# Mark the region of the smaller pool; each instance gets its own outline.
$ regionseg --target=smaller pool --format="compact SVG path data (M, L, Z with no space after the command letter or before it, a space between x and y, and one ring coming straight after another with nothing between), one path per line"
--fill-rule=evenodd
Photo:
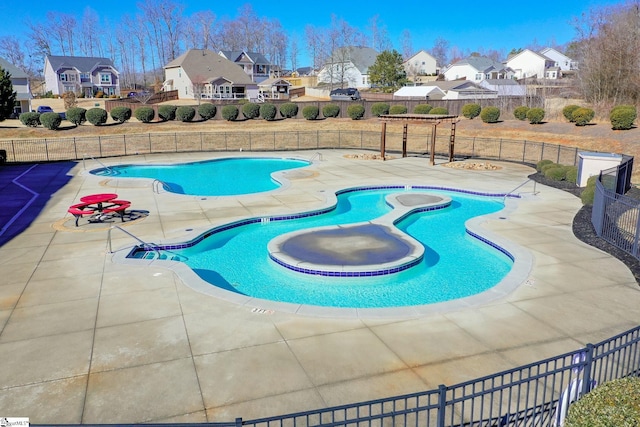
M274 178L273 174L291 169L308 166L310 162L303 160L287 158L225 158L198 162L166 165L146 165L126 164L92 170L91 174L119 178L146 178L161 181L167 191L179 194L205 196L222 196L247 194L265 192L279 188L283 184Z

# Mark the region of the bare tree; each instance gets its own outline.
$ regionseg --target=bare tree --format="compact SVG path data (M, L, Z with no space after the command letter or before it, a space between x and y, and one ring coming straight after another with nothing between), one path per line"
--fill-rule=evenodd
M9 36L0 38L0 56L7 60L12 64L26 72L27 68L25 61L25 53L22 48L18 39L14 36Z
M84 11L80 27L80 44L79 48L82 55L91 57L95 56L99 42L99 31L100 26L98 17L95 11L89 7L86 7Z
M200 11L195 13L189 18L184 21L184 28L183 32L185 40L185 49L214 49L215 32L214 25L216 18L212 11L206 11Z
M376 13L369 21L369 29L371 36L371 42L370 46L377 51L381 52L392 49L392 44L389 38L386 26L381 23L380 16Z
M443 67L448 65L449 42L447 40L441 37L437 37L434 42L434 44L430 51L431 55L435 58L437 63L439 67Z
M637 72L640 66L640 1L636 0L617 5L593 9L587 14L583 15L582 19L575 22L578 37L577 42L580 55L579 78L585 98L593 103L614 104L629 102L636 103L640 100L640 80L637 76Z
M184 10L184 6L169 0L164 0L156 5L162 28L163 42L166 52L163 58L162 65L163 65L179 56L179 41L181 37L182 23L182 15Z
M292 72L297 70L298 66L298 63L299 49L297 40L298 38L294 33L294 35L291 39L289 52L290 58L291 68Z
M316 70L324 65L328 57L326 45L326 39L324 36L324 31L308 24L305 28L305 39L307 47L307 52L308 52L312 63L311 66Z
M411 32L406 28L402 33L401 39L402 51L403 59L409 59L414 53L413 49Z

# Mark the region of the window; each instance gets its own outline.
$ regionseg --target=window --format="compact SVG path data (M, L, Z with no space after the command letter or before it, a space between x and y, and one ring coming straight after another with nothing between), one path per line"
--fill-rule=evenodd
M64 87L64 91L67 92L74 92L75 90L74 86L69 86L65 85Z
M84 81L89 81L90 79L90 74L88 73L81 73L80 76L81 80Z
M482 80L482 75L481 73L477 73L475 76L475 80Z
M60 79L60 81L66 82L67 80L68 82L67 78L67 74L63 73L59 75Z
M105 73L101 73L100 76L100 83L103 84L111 84L111 74Z

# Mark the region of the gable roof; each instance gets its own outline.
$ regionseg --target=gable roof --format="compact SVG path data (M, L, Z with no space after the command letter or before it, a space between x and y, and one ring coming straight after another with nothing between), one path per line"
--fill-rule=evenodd
M352 63L362 74L367 74L368 68L374 64L378 55L377 51L368 47L347 46L336 49L333 53L330 60L326 63L335 62L343 62L347 61Z
M445 95L445 93L442 89L437 86L431 85L426 86L404 86L399 89L394 93L394 97L420 97L425 98L430 95L434 92L438 93L438 91L441 95Z
M270 78L266 79L259 83L258 82L258 86L270 87L271 86L276 85L285 86L283 85L291 86L291 84L289 81L282 78L274 77L275 78Z
M471 56L454 63L451 67L456 66L469 65L474 68L480 72L487 72L493 70L500 70L505 69L505 66L501 63L493 60L487 57L477 56Z
M20 69L3 58L0 57L0 67L11 75L12 78L28 78L28 77L27 73Z
M424 54L428 55L430 57L435 61L437 62L437 59L432 55L428 52L424 50L421 50L416 53L403 62L404 63L408 63L413 59L419 55Z
M208 81L212 81L223 78L234 84L240 84L253 85L254 83L249 76L237 64L210 50L198 49L191 49L164 66L165 69L181 67L193 83L196 79L200 79Z
M536 57L545 61L555 61L549 58L543 54L527 49L525 49L518 53L518 54L514 55L508 59L507 63L512 61L516 58L522 55L527 53L532 54Z
M74 68L81 72L91 72L95 69L100 66L113 68L117 72L117 71L113 63L110 58L94 57L59 56L48 55L46 57L54 71L56 71L63 67L68 68Z
M568 59L572 59L568 57L568 56L561 52L556 49L549 47L542 49L539 53L542 55L547 56L547 53L553 53L559 55Z
M223 56L227 59L234 62L248 62L240 60L243 54L246 55L247 59L251 62L255 64L268 64L270 63L263 54L255 52L239 51L224 51L222 50L218 53Z

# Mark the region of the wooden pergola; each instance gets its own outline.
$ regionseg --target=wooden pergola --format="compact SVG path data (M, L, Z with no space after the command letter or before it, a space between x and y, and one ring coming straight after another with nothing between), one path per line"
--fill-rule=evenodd
M389 114L378 116L382 123L380 151L381 157L384 161L385 156L386 136L386 127L387 123L399 122L403 123L403 132L402 157L406 157L406 153L408 129L408 123L421 124L430 124L432 128L430 146L430 165L435 165L435 150L437 126L441 123L451 123L451 129L449 147L449 161L452 162L454 157L455 133L456 124L459 120L457 115L423 114Z

